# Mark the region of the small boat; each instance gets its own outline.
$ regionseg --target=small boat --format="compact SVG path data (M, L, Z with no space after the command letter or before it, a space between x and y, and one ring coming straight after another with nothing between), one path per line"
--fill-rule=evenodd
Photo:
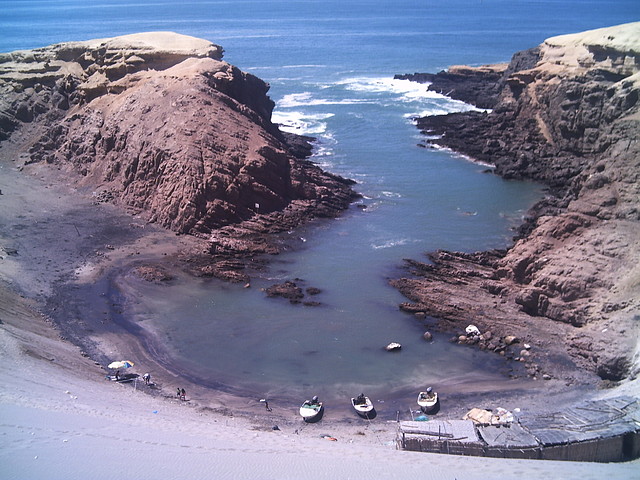
M421 409L424 413L428 413L432 412L437 409L439 399L437 392L434 392L430 387L425 391L418 394L417 402Z
M364 418L369 419L375 417L375 412L373 404L369 398L362 394L355 398L351 398L351 403L357 414Z
M312 400L306 400L301 406L299 410L302 417L305 422L309 422L318 421L322 417L323 411L323 405L321 401L320 403L315 395Z
M399 351L402 347L400 343L394 342L390 342L385 348L386 351Z

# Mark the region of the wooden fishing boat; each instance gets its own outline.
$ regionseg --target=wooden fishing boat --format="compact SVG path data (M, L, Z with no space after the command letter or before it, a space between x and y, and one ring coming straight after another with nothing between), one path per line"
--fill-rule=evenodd
M369 397L363 396L365 395L361 395L355 398L351 398L351 403L357 414L364 418L372 418L375 416L375 412L373 404Z
M401 350L402 347L400 343L394 342L390 342L385 348L386 351L397 351Z
M429 413L433 411L437 408L439 399L438 398L438 394L430 389L428 391L420 392L417 399L417 402L421 409L425 413Z
M318 421L322 417L323 411L323 406L322 402L317 401L317 396L312 400L306 400L301 406L299 410L300 414L305 422L311 422Z

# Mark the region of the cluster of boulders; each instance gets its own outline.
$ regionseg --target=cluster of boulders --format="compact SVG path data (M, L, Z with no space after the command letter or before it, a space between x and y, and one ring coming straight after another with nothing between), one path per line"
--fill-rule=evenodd
M451 338L451 342L463 345L474 345L481 350L485 350L494 352L511 360L520 362L525 364L527 373L530 377L537 378L540 374L540 367L534 363L534 357L531 345L527 343L522 343L520 338L515 335L496 336L489 330L482 332L474 325L468 325L464 332ZM541 377L548 380L551 376L544 373Z
M304 300L309 296L314 296L320 294L321 292L320 288L312 287L302 288L295 282L305 282L300 279L294 279L297 281L286 281L280 284L275 284L269 287L264 290L268 297L279 297L287 299L293 304L302 304L306 306L318 306L322 303L312 300Z
M545 339L546 358L555 358L555 364L576 365L605 379L620 380L633 373L633 355L638 343L629 339L628 331L636 331L640 295L637 282L637 259L640 248L640 116L640 62L637 55L640 22L549 39L540 46L515 55L510 64L477 68L459 67L434 75L410 75L405 78L431 83L429 88L474 102L492 111L478 111L420 118L416 125L428 136L425 142L447 147L494 166L494 172L506 178L531 179L548 184L547 196L533 207L509 250L469 253L437 251L428 255L430 262L406 261L413 278L394 279L391 283L413 302L411 309L401 304L401 309L439 319L442 331L457 331L467 322L486 323L494 336L490 340L462 335L462 343L474 343L490 350L512 348L503 341L514 328L526 338ZM512 356L528 363L527 349ZM579 327L588 341L575 342ZM501 342L495 341L499 331Z
M163 283L171 280L175 277L164 268L160 266L156 265L146 265L140 265L136 266L131 270L131 274L148 282L155 283Z

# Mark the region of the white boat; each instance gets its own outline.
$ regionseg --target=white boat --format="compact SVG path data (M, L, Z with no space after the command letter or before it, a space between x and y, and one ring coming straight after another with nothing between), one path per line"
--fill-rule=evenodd
M355 398L351 398L352 405L355 410L361 417L369 419L374 417L375 413L373 404L369 397L363 396L365 395L361 395Z
M323 411L323 404L317 400L317 397L314 397L313 400L306 400L301 406L299 410L300 414L305 422L311 422L319 420L321 418Z
M428 391L420 392L417 399L417 402L423 412L427 413L431 412L437 408L438 402L438 394L430 388L426 390Z

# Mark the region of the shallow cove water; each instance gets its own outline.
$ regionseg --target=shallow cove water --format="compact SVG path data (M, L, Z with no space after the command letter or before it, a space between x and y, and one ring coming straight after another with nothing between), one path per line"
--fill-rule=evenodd
M407 300L388 285L387 278L401 276L402 258L421 258L423 252L442 248L464 250L507 246L526 209L541 195L540 187L530 183L505 181L487 172L487 168L446 152L416 146L420 139L410 117L418 113L464 110L472 107L429 92L424 86L382 77L349 77L336 82L306 84L304 92L283 96L274 115L290 130L319 136L313 159L327 169L358 180L357 190L365 196L337 220L321 221L289 233L292 250L271 259L268 271L252 279L252 288L184 278L169 286L156 286L123 279L135 302L129 312L160 339L173 363L201 383L219 386L258 397L304 398L316 393L324 398L352 396L362 391L384 401L413 394L429 383L441 389L474 391L508 382L507 367L501 357L450 344L444 335L429 344L421 338L426 327L413 317L399 311L398 304ZM292 279L304 288L315 287L322 292L304 299L321 304L316 306L293 305L281 298L267 298L263 288ZM383 349L390 342L402 343L402 352L390 353Z
M132 292L124 314L152 332L173 366L201 382L243 393L299 399L314 394L344 398L364 390L376 399L411 397L426 383L451 391L465 388L478 391L508 380L501 358L450 344L440 335L430 344L421 339L424 327L411 316L398 312L397 304L406 300L387 285L387 277L399 276L403 258L422 259L422 253L439 248L468 251L507 246L526 209L542 194L537 184L504 181L482 171L486 169L452 153L416 147L421 140L410 117L472 108L426 91L424 86L393 80L393 74L420 71L435 72L454 64L478 64L508 61L514 52L538 45L547 37L636 20L640 16L636 0L611 2L545 0L521 2L502 0L455 0L445 3L410 0L200 1L179 3L118 0L92 3L68 0L57 2L4 2L0 19L0 51L31 48L64 41L106 37L153 30L170 30L211 40L225 47L225 60L268 81L277 106L273 119L289 131L318 137L313 160L330 171L356 180L366 209L351 207L341 219L319 222L290 234L296 249L273 258L265 275L252 279L252 288L182 277L169 285L157 286L121 279ZM300 285L322 289L313 299L322 305L307 307L265 297L260 288L296 278L305 280ZM403 344L401 353L387 353L382 348L392 340Z

